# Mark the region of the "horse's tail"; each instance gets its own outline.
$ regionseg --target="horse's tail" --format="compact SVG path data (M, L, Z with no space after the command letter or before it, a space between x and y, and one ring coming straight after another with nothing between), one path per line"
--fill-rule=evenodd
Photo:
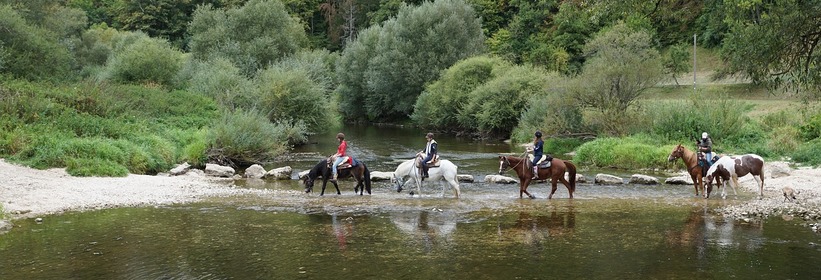
M366 189L369 194L371 194L371 177L370 172L366 165L363 163L362 162L364 169L364 180Z
M569 178L569 182L573 191L575 191L576 183L576 173L577 173L575 165L568 161L563 161L566 166L567 166Z

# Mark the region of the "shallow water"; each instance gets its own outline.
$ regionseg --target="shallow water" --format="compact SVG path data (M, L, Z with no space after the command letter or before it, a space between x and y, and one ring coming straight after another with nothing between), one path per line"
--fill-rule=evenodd
M442 155L459 165L460 174L473 174L477 183L461 183L462 198L457 200L450 189L428 182L416 196L396 192L389 182L374 182L373 195L354 195L352 181L340 181L342 195L306 194L297 180L276 181L238 180L239 187L280 190L275 197L245 197L215 198L201 203L160 207L115 209L44 217L43 224L28 220L17 221L14 230L0 237L0 279L455 279L635 278L684 279L768 278L809 279L821 274L821 236L803 227L799 221L785 221L779 218L750 222L726 220L711 210L751 198L755 194L743 192L726 200L694 198L692 186L578 185L573 201L567 198L567 190L561 185L552 200L544 199L550 191L545 183L533 185L528 189L540 199L518 199L518 186L481 183L484 175L498 173L498 154L518 151L503 143L479 143L464 139L440 137ZM392 171L401 159L412 157L424 140L422 132L407 129L370 127L347 130L354 154L377 171ZM300 148L298 158L273 164L267 168L291 165L296 172L306 169L335 148L331 131L317 143ZM632 171L603 170L627 178ZM582 170L589 181L600 170Z

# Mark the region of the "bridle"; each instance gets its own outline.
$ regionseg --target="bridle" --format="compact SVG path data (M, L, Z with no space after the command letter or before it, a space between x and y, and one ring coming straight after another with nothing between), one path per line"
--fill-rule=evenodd
M507 166L507 167L511 169L511 170L516 168L517 166L521 165L523 166L522 172L526 171L525 169L525 165L523 165L522 164L526 159L527 158L523 156L528 152L525 152L521 155L523 155L522 160L520 161L515 165L511 166L507 156L504 156L504 162ZM501 165L500 168L500 173L502 173L508 169L506 168L501 168Z

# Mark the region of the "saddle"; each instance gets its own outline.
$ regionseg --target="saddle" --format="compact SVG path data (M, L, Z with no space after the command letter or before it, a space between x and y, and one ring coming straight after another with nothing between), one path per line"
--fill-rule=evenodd
M709 167L717 161L718 161L719 157L718 155L714 153L712 158L708 160L707 158L706 160L706 154L703 152L698 152L697 158L698 166L702 166L702 177L705 177Z
M540 169L549 168L550 168L553 157L548 154L544 154L537 163L537 165ZM528 162L532 162L534 158L533 154L529 154L528 157Z
M429 168L435 168L440 166L440 162L438 154L436 156L435 154L431 160L427 162ZM418 155L416 161L415 160L417 169L418 168L421 168L421 160L423 159L422 155Z

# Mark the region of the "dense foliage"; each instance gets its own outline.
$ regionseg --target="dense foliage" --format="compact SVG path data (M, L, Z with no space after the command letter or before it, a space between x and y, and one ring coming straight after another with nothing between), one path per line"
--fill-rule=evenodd
M201 165L208 161L246 163L263 161L307 140L308 135L338 125L340 121L409 122L435 130L529 142L535 129L546 133L550 149L569 150L579 145L580 160L596 165L657 166L656 162L631 149L651 149L689 140L704 130L714 135L719 150L756 153L769 157L786 156L815 165L821 162L818 140L821 135L821 112L813 102L821 91L818 46L821 30L821 5L811 0L771 1L727 0L712 1L412 0L359 1L353 0L188 0L184 1L72 0L50 1L0 0L0 156L38 167L64 166L77 175L116 175L159 172L182 160ZM721 53L709 70L720 69L718 77L737 75L778 92L791 88L805 98L800 108L753 114L754 104L735 101L746 96L697 92L684 101L642 100L649 89L666 88L658 82L671 76L670 88L678 74L690 71L692 35L709 53ZM585 145L616 145L615 151L589 148ZM606 138L582 144L588 138L631 135L625 139Z
M481 25L472 8L460 0L440 0L433 2L428 2L416 7L404 6L396 17L365 31L343 51L337 71L341 74L338 91L340 95L341 108L347 119L377 121L407 118L413 111L413 107L425 84L438 79L440 72L459 60L481 53L484 39L481 32Z

